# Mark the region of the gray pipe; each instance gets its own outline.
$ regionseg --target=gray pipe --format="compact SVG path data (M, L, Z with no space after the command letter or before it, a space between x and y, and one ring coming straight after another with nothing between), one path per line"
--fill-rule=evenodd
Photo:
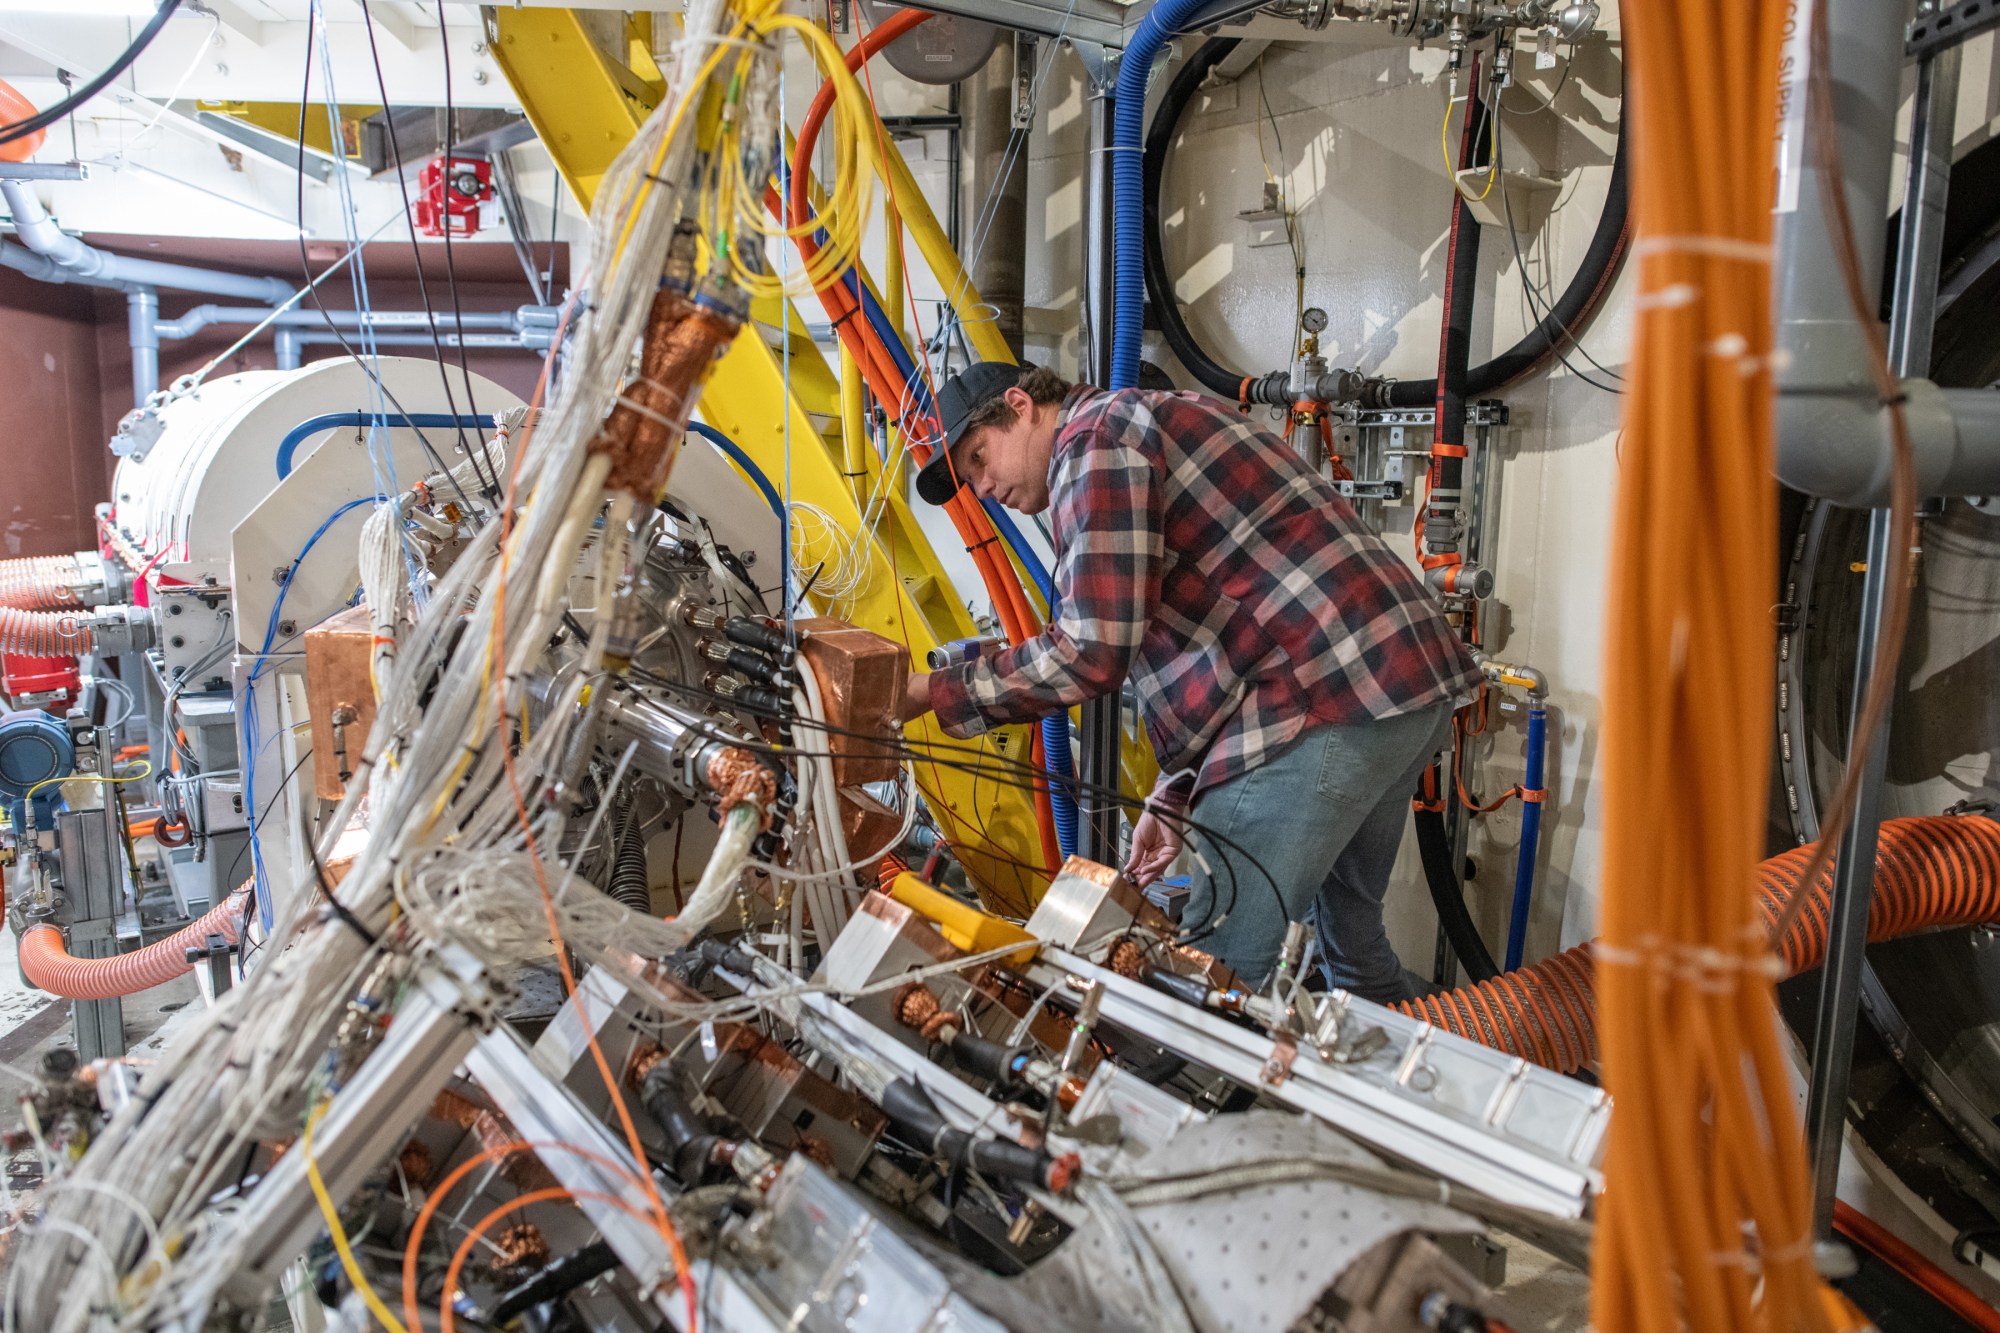
M1778 214L1776 284L1778 315L1778 475L1788 486L1850 507L1873 508L1888 503L1891 447L1888 414L1878 402L1870 351L1847 298L1822 193L1808 106L1796 210ZM1864 285L1871 302L1880 290L1908 5L1877 0L1827 0L1836 147ZM2000 396L1986 390L1941 390L1925 378L1905 378L1906 414L1922 495L2000 495Z
M135 404L143 407L159 386L158 294L151 287L136 287L127 292L128 312L128 336L132 359L132 375Z
M538 340L535 333L468 333L462 336L451 333L439 333L437 341L447 348L492 349L519 350L538 353L546 352L548 339L545 335ZM332 332L282 328L277 331L275 343L277 368L281 370L297 369L303 362L303 348L308 345L332 344L340 341ZM430 333L375 333L374 342L379 346L414 346L428 348L434 346Z
M1004 35L999 46L979 71L963 82L961 90L962 216L973 220L968 278L992 310L965 310L967 323L990 318L1017 358L1022 353L1027 221L1027 153L1020 150L1009 162L1016 94L1015 40Z
M134 285L130 283L87 277L67 270L50 258L0 240L0 265L14 270L34 280L54 284L67 284L72 283L110 290L129 291Z
M0 192L11 210L18 233L29 249L44 256L71 273L82 278L204 293L277 305L291 298L294 288L281 279L252 277L163 262L112 255L89 246L69 235L50 217L27 182L0 179Z
M323 328L329 323L344 329L359 329L364 323L363 311L290 309L275 314L268 308L223 306L205 303L157 326L162 337L171 340L185 339L215 324L256 325L269 321L276 328ZM511 311L465 313L462 318L462 327L469 331L540 332L551 335L561 312L550 307L524 306ZM367 325L377 330L394 329L423 330L433 325L441 334L461 326L461 318L441 311L432 316L422 311L367 311Z

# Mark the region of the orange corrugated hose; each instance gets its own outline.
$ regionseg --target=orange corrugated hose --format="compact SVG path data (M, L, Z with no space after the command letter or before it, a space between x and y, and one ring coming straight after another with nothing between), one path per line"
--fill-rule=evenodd
M1607 596L1602 778L1604 847L1602 934L1594 949L1603 1084L1614 1098L1592 1267L1592 1325L1619 1333L1678 1333L1682 1329L1814 1333L1832 1326L1812 1257L1809 1177L1756 891L1768 790L1774 688L1776 507L1771 246L1779 59L1788 7L1773 0L1665 0L1622 7L1639 273Z
M75 1000L106 1000L131 995L172 980L193 970L185 955L189 947L205 946L209 935L217 933L232 943L238 940L238 928L251 887L248 882L207 913L168 938L135 951L104 959L76 958L68 953L60 928L46 924L32 926L21 938L19 949L20 970L33 985L52 994Z
M1597 1060L1597 1018L1591 944L1583 944L1511 973L1398 1006L1404 1012L1455 1033L1569 1074ZM1981 817L1915 817L1888 820L1881 825L1874 895L1870 907L1869 939L1883 941L1920 930L2000 920L2000 823ZM1779 964L1785 977L1813 969L1824 959L1834 870L1828 866L1804 896L1802 909L1779 944ZM1758 871L1757 905L1765 926L1775 925L1786 901L1797 891L1814 849L1806 845L1765 861Z
M93 649L94 636L88 624L72 612L25 610L9 606L0 606L0 651L34 657L87 656Z
M0 605L25 610L66 610L83 606L73 587L80 573L74 556L49 556L0 560Z

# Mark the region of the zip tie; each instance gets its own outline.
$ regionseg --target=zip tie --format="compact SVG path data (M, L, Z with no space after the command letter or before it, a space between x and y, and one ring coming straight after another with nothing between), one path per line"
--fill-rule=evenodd
M1694 304L1699 299L1700 290L1692 284L1683 282L1670 285L1652 292L1641 293L1635 304L1639 310L1658 309L1674 309Z
M1757 264L1770 264L1774 256L1773 245L1728 236L1708 234L1668 234L1659 236L1641 237L1635 249L1641 257L1658 254L1690 254Z

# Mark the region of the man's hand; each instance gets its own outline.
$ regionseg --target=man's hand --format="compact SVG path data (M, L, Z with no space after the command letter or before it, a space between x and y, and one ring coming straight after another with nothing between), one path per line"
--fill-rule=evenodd
M929 673L915 672L907 678L899 715L901 720L906 723L914 720L931 711L930 691L931 681Z
M1143 888L1158 880L1183 848L1183 834L1176 825L1148 810L1141 816L1134 829L1131 851L1124 868L1124 874L1138 887Z

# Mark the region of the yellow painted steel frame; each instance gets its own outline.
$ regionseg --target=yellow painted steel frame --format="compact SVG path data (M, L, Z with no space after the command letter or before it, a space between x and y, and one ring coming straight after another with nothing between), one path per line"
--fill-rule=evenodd
M773 480L789 476L798 494L828 514L847 540L861 528L860 506L850 482L839 385L794 310L759 302L750 323L715 367L699 405L703 418L730 438ZM612 55L603 13L504 7L491 10L494 55L567 183L586 208L611 161L662 95L657 68L635 72ZM915 774L928 802L989 908L1025 916L1045 886L1031 796L1019 787L938 764L919 763ZM838 609L849 621L909 645L917 669L933 646L980 632L898 489L893 487L868 552L868 571ZM901 220L941 284L967 309L980 303L892 139L885 132L879 139ZM1029 756L1028 728L1001 728L971 743L948 741L928 717L910 727L912 740L961 745L990 772L1022 764ZM1124 768L1127 791L1147 792L1157 767L1142 733L1126 737ZM966 329L981 357L1012 360L991 321L973 320ZM628 25L621 46L636 59L646 45ZM789 393L779 330L791 322Z
M736 442L776 485L789 473L795 492L826 512L847 540L861 528L861 513L845 479L835 378L795 315L765 301L753 307L751 321L715 366L698 408L708 422ZM985 902L996 911L1025 917L1047 883L1045 874L1021 863L1040 860L1033 802L1021 788L940 764L917 763L916 781ZM921 670L928 650L951 639L979 633L901 494L892 492L880 517L859 586L836 608L847 620L910 646L913 666ZM907 729L912 741L964 747L964 756L996 775L1026 761L1029 752L1027 728L1001 728L973 742L951 742L928 716ZM792 314L788 396L780 320Z
M642 25L616 12L506 6L488 8L491 54L518 95L522 108L570 190L587 210L608 167L664 93L664 79L645 54L651 16ZM627 60L643 61L636 70Z

